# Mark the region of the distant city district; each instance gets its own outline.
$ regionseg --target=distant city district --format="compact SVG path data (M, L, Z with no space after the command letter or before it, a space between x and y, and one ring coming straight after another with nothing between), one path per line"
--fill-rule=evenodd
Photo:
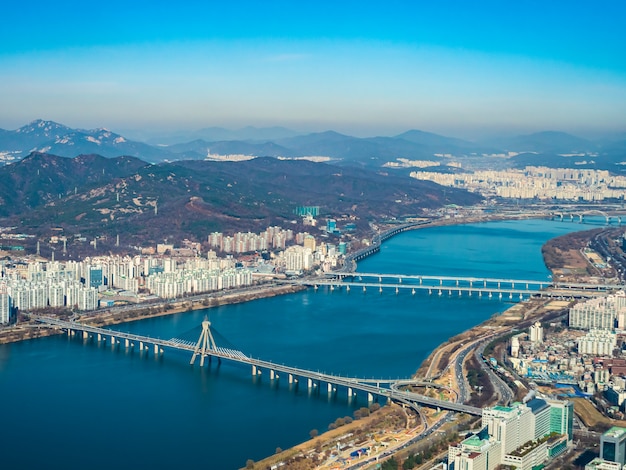
M503 171L479 171L468 173L443 173L431 171L417 171L411 172L410 176L417 179L432 181L444 186L464 189L481 194L486 197L501 197L505 198L580 201L603 201L611 199L623 199L626 191L626 177L611 175L609 171L597 170L536 167L527 167L523 170L510 169Z

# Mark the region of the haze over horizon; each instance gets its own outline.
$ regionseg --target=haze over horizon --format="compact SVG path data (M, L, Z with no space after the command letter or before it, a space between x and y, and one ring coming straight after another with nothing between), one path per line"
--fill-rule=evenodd
M158 132L216 126L229 128L281 126L305 132L332 130L356 136L393 135L413 128L466 139L497 133L516 134L547 130L564 131L586 136L626 131L626 40L621 27L626 16L626 3L618 0L594 2L527 2L515 6L490 0L477 5L454 1L408 5L404 2L318 2L302 5L289 2L216 4L193 1L182 6L168 2L135 2L131 5L116 0L96 6L72 1L49 3L36 0L26 5L13 3L4 7L0 43L0 128L14 129L40 117L78 128L106 127L122 133L129 130Z

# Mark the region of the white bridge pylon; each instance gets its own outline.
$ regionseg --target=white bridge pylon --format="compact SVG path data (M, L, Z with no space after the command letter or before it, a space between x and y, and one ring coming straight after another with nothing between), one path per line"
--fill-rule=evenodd
M190 363L190 366L194 364L197 356L200 355L200 366L204 366L204 359L208 356L210 361L212 355L211 353L217 350L216 344L210 329L211 323L206 316L202 324L202 331L194 350ZM218 356L218 362L222 362Z

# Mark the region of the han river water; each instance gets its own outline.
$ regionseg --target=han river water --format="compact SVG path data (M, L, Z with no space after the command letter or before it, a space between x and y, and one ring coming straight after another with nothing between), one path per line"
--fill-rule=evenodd
M329 423L365 404L362 399L349 403L343 393L329 399L324 392L310 397L305 386L293 391L282 379L278 385L270 385L267 375L253 380L249 368L228 363L203 368L189 366L189 356L169 350L160 358L95 343L59 336L0 346L0 467L8 469L37 468L146 468L191 468L230 469L243 467L248 458L256 460L309 438L310 429L326 430ZM329 291L320 289L245 303L122 324L112 328L160 338L181 337L192 339L199 334L199 326L206 312L218 333L218 344L225 338L229 344L252 356L296 366L338 374L373 377L409 377L438 344L506 309L511 304L493 299L404 292ZM541 220L528 220L436 227L404 233L384 242L380 253L358 263L361 272L479 276L545 280L549 275L541 256L541 246L550 238L594 226Z

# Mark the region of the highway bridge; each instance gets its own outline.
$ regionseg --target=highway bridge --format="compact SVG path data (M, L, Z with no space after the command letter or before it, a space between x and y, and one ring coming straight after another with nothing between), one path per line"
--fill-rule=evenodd
M411 275L378 273L336 272L327 273L322 277L297 279L288 281L295 284L317 288L321 286L326 286L331 290L345 288L348 292L352 289L360 289L366 292L372 289L380 291L393 289L397 293L401 290L410 290L413 294L419 290L426 291L430 294L447 295L462 294L513 299L522 299L526 296L563 297L585 298L600 295L604 295L608 292L625 289L623 284L597 284L556 282L552 280L543 281L496 278L429 275Z
M204 366L205 358L230 361L250 366L253 375L259 375L263 369L268 372L270 380L278 380L282 375L290 383L298 383L300 379L305 380L308 389L320 389L324 383L329 394L336 393L339 386L346 390L348 397L352 397L359 391L366 393L368 401L372 401L375 396L407 404L416 408L423 406L465 413L478 416L482 415L482 409L460 403L436 399L400 389L392 384L401 381L395 380L372 378L368 379L345 377L283 365L251 357L238 350L221 347L215 344L210 327L210 322L206 319L202 324L202 333L196 343L178 338L160 339L67 321L41 315L36 320L44 325L57 329L65 330L69 336L81 334L84 339L94 338L98 341L104 341L108 339L113 346L132 348L138 345L140 351L152 352L156 355L163 354L165 348L187 351L192 353L191 365L200 355L200 365ZM415 385L426 385L422 382L410 382Z

